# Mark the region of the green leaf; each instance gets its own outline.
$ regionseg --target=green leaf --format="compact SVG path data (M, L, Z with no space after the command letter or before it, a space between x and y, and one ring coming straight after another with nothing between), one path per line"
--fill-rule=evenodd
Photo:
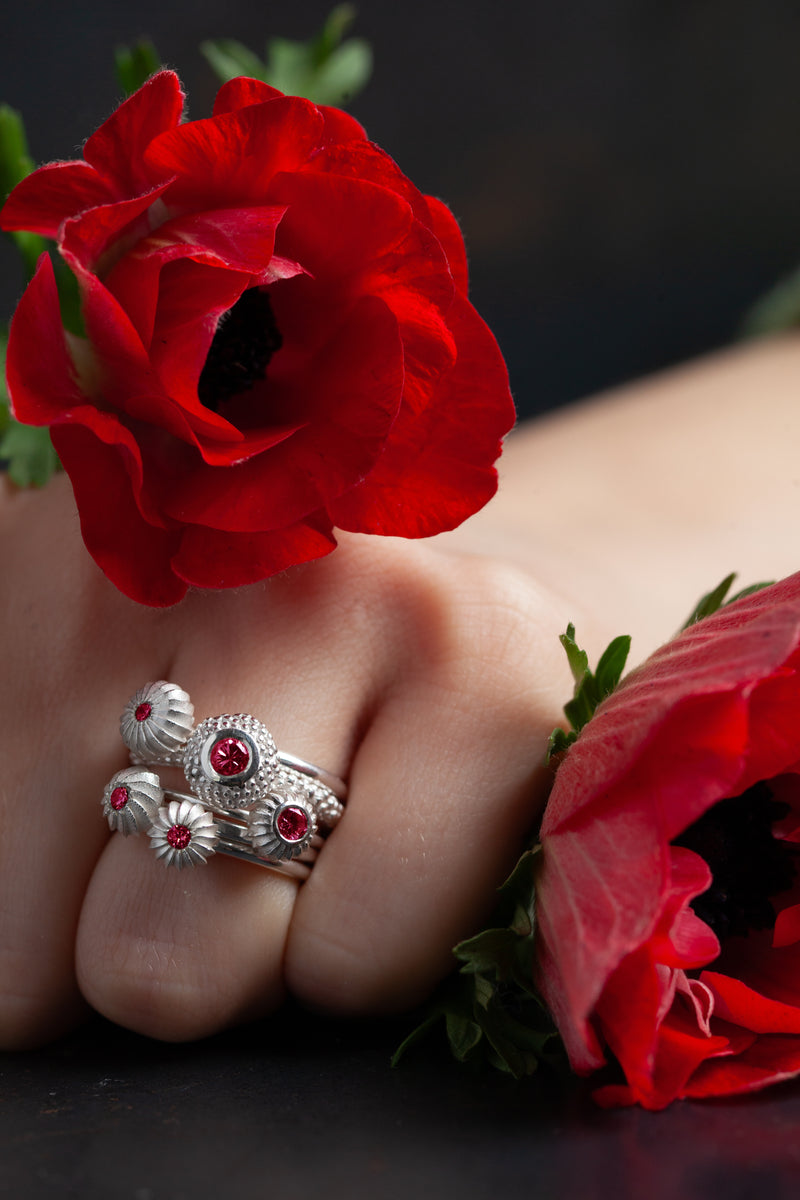
M622 635L612 640L601 656L595 672L596 690L602 700L615 690L619 683L630 651L631 641L630 636Z
M577 738L577 734L574 730L566 731L560 727L556 727L552 731L548 740L545 758L545 762L549 763L552 759L565 753Z
M4 198L24 178L34 169L34 164L28 153L27 142L23 119L18 111L3 103L0 107L0 187Z
M729 591L736 577L736 573L732 573L727 576L713 589L702 596L681 628L686 629L699 621L715 612L722 606Z
M161 68L160 58L152 42L148 39L141 39L132 46L123 45L115 49L115 73L119 84L127 97L137 90L147 79Z
M800 268L777 283L753 304L743 321L741 335L747 338L759 337L793 328L800 324Z
M241 75L260 79L287 94L304 97L317 104L342 105L358 93L369 79L372 69L372 52L365 39L353 38L343 41L344 33L354 19L355 9L350 5L338 5L330 14L320 34L308 42L275 37L268 41L265 62L237 40L219 39L204 42L200 49L222 82Z
M585 651L579 648L575 640L575 626L570 623L567 627L566 633L560 636L560 641L566 652L569 664L575 683L580 685L589 669L588 662L588 656Z
M569 623L565 634L560 636L575 682L573 697L563 707L570 727L568 731L558 727L553 730L548 741L545 762L549 763L555 756L563 754L575 740L579 732L593 716L599 704L611 694L619 684L630 651L631 639L626 635L615 638L602 654L594 674L589 668L587 654L575 642L575 627Z
M239 42L232 39L216 39L203 42L200 47L201 51L222 82L226 82L231 79L242 75L252 78L260 79L265 82L270 82L266 76L267 69L264 63L252 52Z
M339 107L344 107L365 87L371 76L373 68L373 56L371 48L364 38L352 38L336 49L316 71L308 84L307 95L314 103Z
M7 426L0 440L0 460L7 462L8 475L16 485L23 488L33 486L42 487L60 467L47 427L34 427L21 424L9 415Z
M481 1040L482 1034L481 1026L469 1016L455 1011L445 1012L446 1030L453 1054L460 1061L465 1061Z
M7 390L5 367L9 332L7 323L3 322L0 325L0 434L4 431L8 423L9 418L10 400Z
M427 1015L405 1040L394 1056L393 1063L431 1030L443 1016L452 1054L460 1061L482 1061L519 1078L536 1070L541 1059L552 1057L550 1046L559 1042L553 1023L534 987L535 934L535 862L542 848L538 846L523 853L500 890L489 928L458 944L453 951L461 966L459 974L446 980L429 1006Z
M731 573L724 579L711 591L702 596L686 621L681 627L681 632L708 616L738 600L753 594L771 585L770 581L757 583L744 588L729 597L728 593L736 577L736 573Z
M0 105L0 200L4 200L17 184L34 170L34 164L29 155L23 119L17 111L6 105ZM40 235L26 231L15 231L8 234L22 257L28 278L34 273L39 257L46 247L45 241Z

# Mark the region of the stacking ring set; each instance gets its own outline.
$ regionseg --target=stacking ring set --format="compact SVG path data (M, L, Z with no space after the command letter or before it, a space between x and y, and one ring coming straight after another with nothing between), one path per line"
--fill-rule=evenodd
M154 852L166 865L181 868L204 863L217 852L303 879L308 875L324 838L341 818L347 788L342 780L319 767L277 749L271 734L259 720L248 714L220 715L194 726L194 708L187 693L172 682L160 681L146 684L129 699L120 719L120 734L129 751L131 766L117 772L105 787L101 804L111 829L124 835L147 834ZM184 772L186 791L164 787L156 768L179 768Z

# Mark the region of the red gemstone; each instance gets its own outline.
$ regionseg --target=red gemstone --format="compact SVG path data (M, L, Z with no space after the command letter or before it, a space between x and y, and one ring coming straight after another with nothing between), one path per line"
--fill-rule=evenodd
M112 791L110 797L110 805L115 811L119 811L127 804L129 796L127 788L120 786L116 786Z
M137 721L141 722L147 719L151 715L152 709L151 703L143 702L137 706L135 713L135 717Z
M308 815L303 809L296 806L287 806L278 813L276 820L277 831L284 840L290 842L296 842L302 839L308 831L309 825Z
M192 836L189 828L184 825L178 824L171 827L168 831L166 836L168 842L173 849L181 850L185 849L189 844Z
M226 737L217 742L210 751L209 760L213 768L219 775L228 777L240 774L247 768L250 762L250 750L246 743L239 739L231 737Z

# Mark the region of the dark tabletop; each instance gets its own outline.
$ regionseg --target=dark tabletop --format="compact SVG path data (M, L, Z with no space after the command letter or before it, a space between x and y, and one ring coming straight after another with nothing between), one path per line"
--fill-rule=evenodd
M84 1200L203 1200L207 1197L324 1197L427 1198L598 1198L780 1200L796 1197L800 1180L800 1087L786 1085L749 1100L676 1104L662 1114L598 1110L585 1083L550 1075L519 1082L498 1075L474 1074L450 1061L436 1043L430 1043L392 1071L388 1056L407 1028L407 1022L336 1024L292 1010L267 1022L188 1046L168 1046L142 1039L97 1020L70 1037L40 1052L0 1056L0 1194L21 1198L74 1197Z

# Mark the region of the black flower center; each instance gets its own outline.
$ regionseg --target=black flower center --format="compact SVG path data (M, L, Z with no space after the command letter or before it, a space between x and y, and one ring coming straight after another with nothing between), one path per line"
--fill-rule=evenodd
M257 287L247 290L221 319L211 344L198 384L198 394L201 404L216 413L225 401L250 389L256 383L264 379L272 356L281 348L282 338L273 314L268 292Z
M690 903L696 915L710 927L721 941L730 936L746 936L749 931L773 928L777 916L770 898L791 888L796 874L790 844L774 838L772 824L789 814L790 806L775 799L767 783L759 782L740 795L720 801L674 840L674 844L694 851L706 861L713 875L711 887Z

